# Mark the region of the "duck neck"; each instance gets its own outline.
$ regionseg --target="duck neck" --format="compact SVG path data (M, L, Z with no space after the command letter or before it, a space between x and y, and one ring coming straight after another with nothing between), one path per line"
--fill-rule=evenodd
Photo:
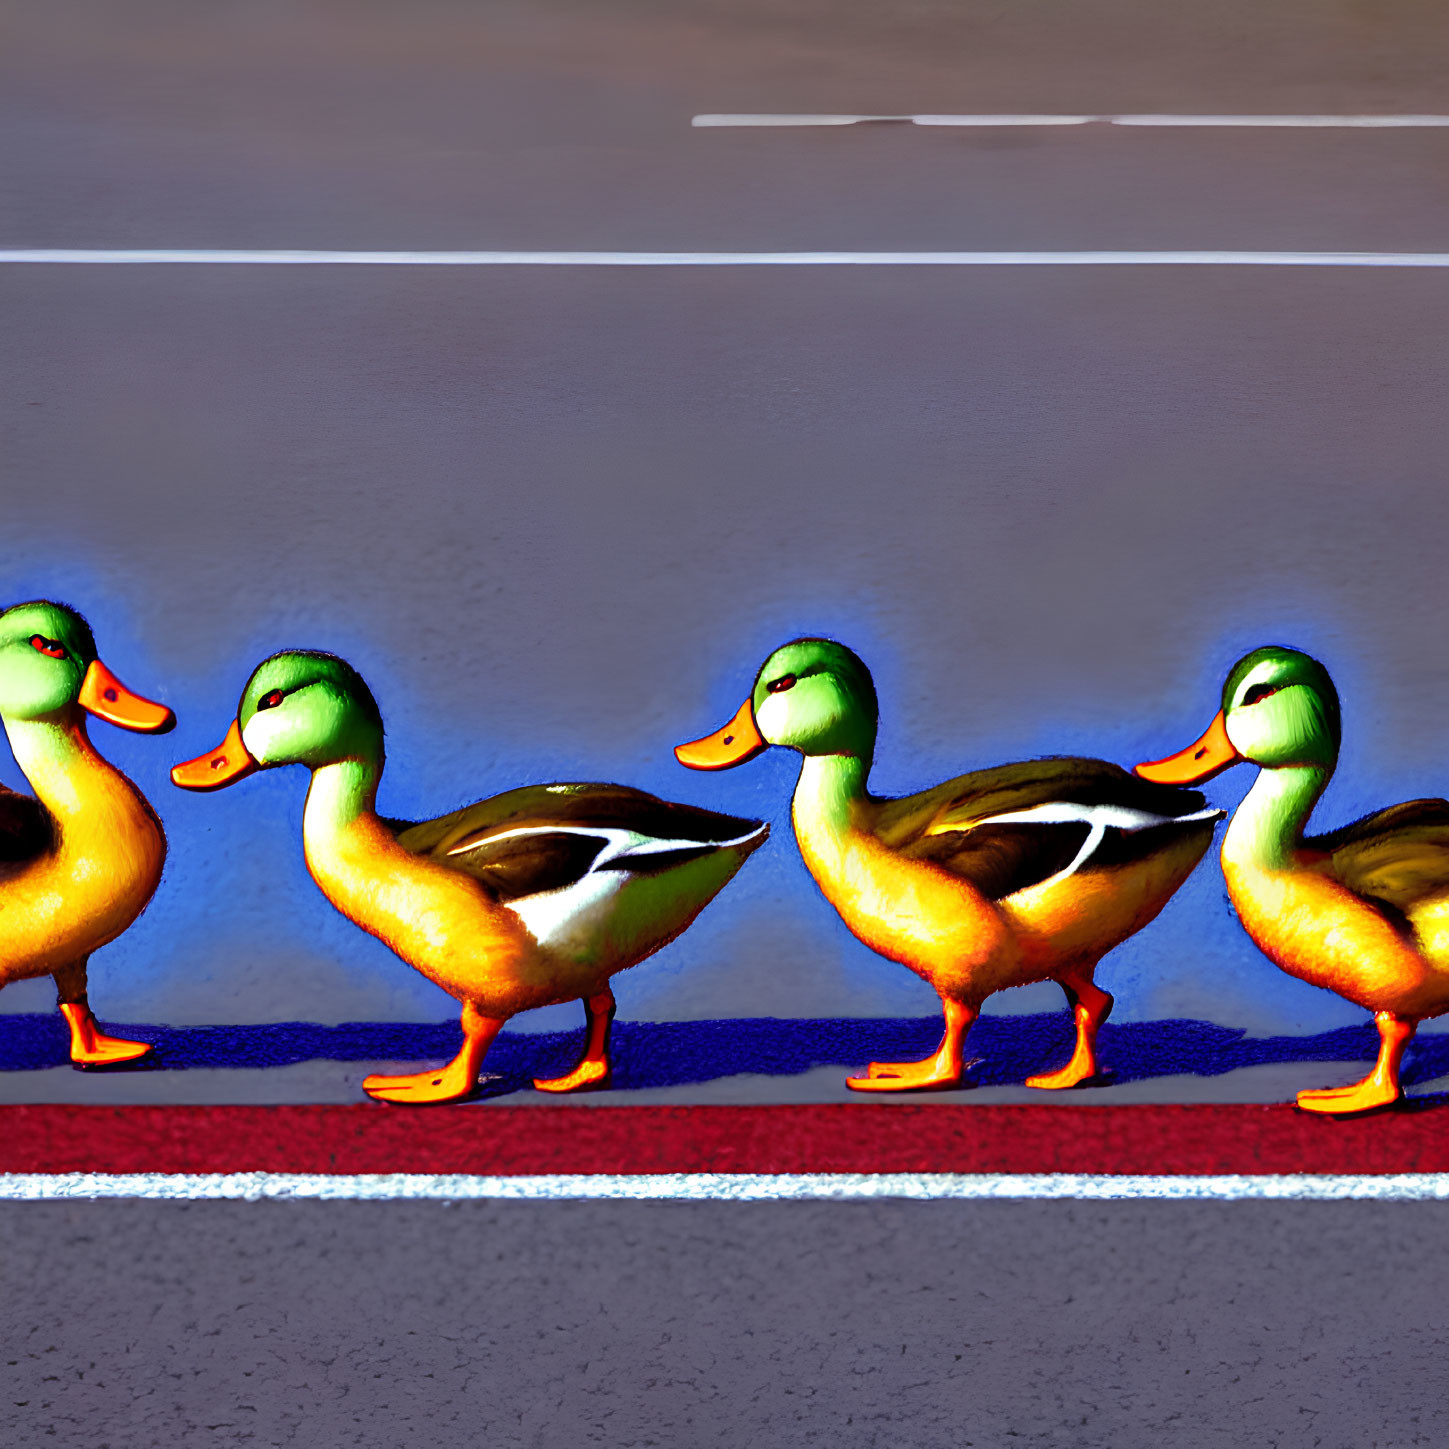
M1281 869L1290 864L1295 850L1299 847L1308 817L1332 774L1331 768L1314 764L1261 769L1254 785L1236 811L1224 839L1223 856L1225 862L1270 869Z
M868 797L867 780L871 761L848 753L805 756L793 798L792 813L797 837L806 853L836 853L851 827L855 807Z
M376 757L360 756L347 758L316 768L313 772L304 812L304 842L309 855L318 850L334 849L355 833L376 821L375 798L384 763L380 754Z
M5 720L5 728L16 762L41 802L62 825L84 814L94 803L98 790L124 782L121 772L100 756L88 738L84 714L78 707L40 720Z

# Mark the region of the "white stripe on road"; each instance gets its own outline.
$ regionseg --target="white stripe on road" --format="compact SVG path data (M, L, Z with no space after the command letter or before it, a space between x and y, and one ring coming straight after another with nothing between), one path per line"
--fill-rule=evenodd
M1329 114L1273 115L1139 114L1005 114L703 114L692 117L691 124L695 128L847 126L866 123L891 122L933 127L991 128L1020 126L1043 127L1102 125L1129 127L1267 128L1310 129L1416 129L1449 127L1449 115Z
M472 267L515 266L606 267L843 266L1189 266L1449 268L1449 252L1235 251L1231 250L1149 251L816 251L792 252L516 251L208 250L164 249L9 249L0 249L0 264L81 265L316 265Z
M0 1174L0 1200L44 1201L105 1198L195 1199L366 1199L371 1200L590 1199L737 1201L905 1199L914 1200L979 1199L1166 1200L1342 1200L1449 1201L1449 1173L1370 1175L1215 1175L1211 1176L1026 1174L687 1174L500 1176L396 1174L328 1175L250 1172L230 1174Z

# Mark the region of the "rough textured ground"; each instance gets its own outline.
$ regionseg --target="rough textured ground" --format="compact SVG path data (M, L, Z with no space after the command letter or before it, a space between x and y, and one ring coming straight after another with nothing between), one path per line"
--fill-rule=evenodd
M1447 1442L1446 1205L1129 1203L631 1204L108 1204L0 1206L0 1268L7 1311L0 1443L110 1449L206 1446L491 1446L785 1446L1106 1449L1232 1446L1385 1449Z

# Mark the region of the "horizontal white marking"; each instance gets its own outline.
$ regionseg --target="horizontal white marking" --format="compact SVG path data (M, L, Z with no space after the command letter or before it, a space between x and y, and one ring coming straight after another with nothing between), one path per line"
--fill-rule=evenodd
M777 266L1226 266L1434 268L1449 267L1449 252L1382 252L1189 250L1185 251L883 251L745 252L218 250L0 249L0 264L93 265L329 265L473 267L488 266L638 267Z
M748 1201L898 1199L1255 1200L1449 1200L1449 1173L1376 1175L1215 1175L1211 1176L1024 1174L687 1174L499 1176L401 1174L328 1175L253 1172L230 1174L0 1174L0 1199L37 1201L106 1198L193 1199L369 1199L373 1200L588 1199Z
M1046 127L1097 125L1152 127L1362 129L1449 128L1449 115L1433 114L1295 114L1237 115L1169 114L729 114L696 114L690 124L696 128L844 126L876 122L897 122L921 126L983 128L1019 126Z
M785 114L702 114L692 117L691 124L695 128L845 126L874 122L890 122L923 125L992 126L1073 126L1114 119L1110 117L1093 115L1009 114L950 115Z
M1140 114L1109 117L1111 124L1122 126L1163 127L1327 128L1402 129L1449 127L1449 115L1426 114L1418 115L1393 115L1377 114L1355 115L1312 114L1296 115L1163 115Z

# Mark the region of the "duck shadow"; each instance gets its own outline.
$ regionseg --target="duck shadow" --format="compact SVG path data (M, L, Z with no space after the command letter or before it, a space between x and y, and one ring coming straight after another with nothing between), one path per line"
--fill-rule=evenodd
M940 1018L777 1019L768 1018L675 1022L615 1022L613 1040L613 1088L626 1091L697 1084L744 1074L790 1078L824 1066L855 1070L872 1060L909 1060L927 1057L940 1041ZM333 1026L298 1022L184 1027L114 1024L115 1031L154 1043L157 1070L268 1069L320 1060L339 1062L438 1062L453 1056L462 1041L457 1023L349 1023ZM1179 1075L1216 1077L1247 1067L1296 1062L1373 1062L1379 1038L1371 1022L1307 1036L1248 1037L1245 1031L1196 1019L1104 1025L1098 1048L1115 1084ZM1067 1057L1072 1043L1072 1023L1065 1013L982 1017L971 1031L969 1081L976 1086L1021 1085L1027 1076ZM583 1046L581 1030L542 1034L500 1033L489 1052L481 1098L504 1096L529 1086L533 1078L559 1076L572 1069ZM58 1015L0 1014L0 1072L36 1071L68 1064L68 1035ZM1406 1056L1403 1080L1406 1087L1449 1075L1449 1034L1416 1037ZM1418 1109L1445 1104L1449 1094L1433 1093L1413 1099Z

